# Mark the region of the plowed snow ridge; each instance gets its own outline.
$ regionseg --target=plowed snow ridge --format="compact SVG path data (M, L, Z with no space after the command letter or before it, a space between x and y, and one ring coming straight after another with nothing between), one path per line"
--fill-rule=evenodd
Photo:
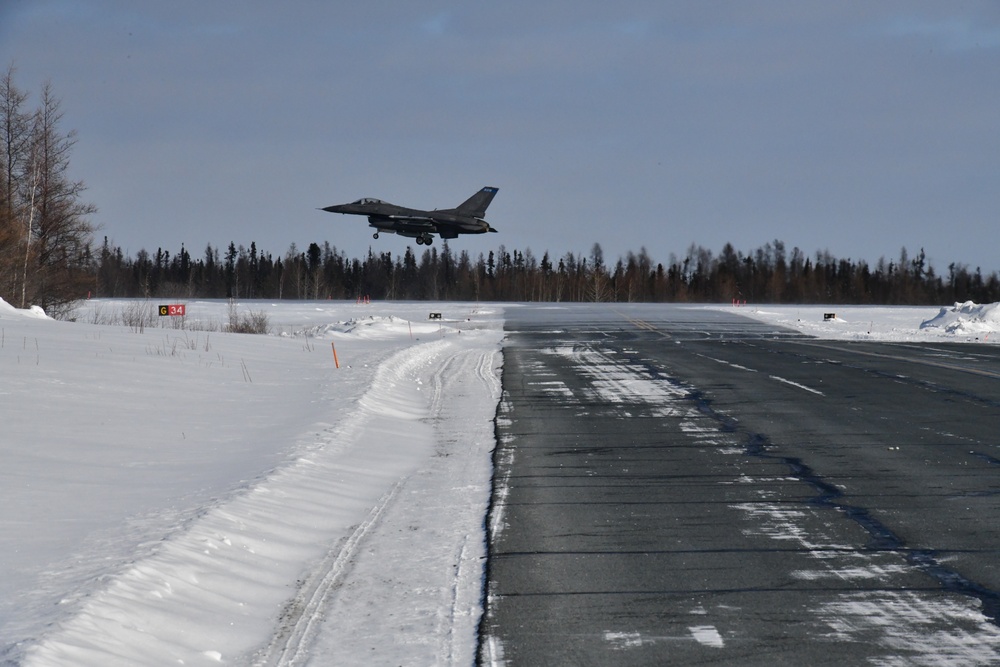
M324 609L350 582L350 570L402 494L426 486L481 489L478 500L457 511L453 536L444 536L448 580L440 584L451 599L444 619L430 618L398 639L403 645L417 637L431 638L431 661L455 658L454 628L469 635L458 655L465 663L473 653L481 572L460 572L479 564L483 549L468 546L483 543L482 524L487 498L493 410L499 397L498 364L501 331L481 331L404 348L382 363L357 409L327 432L311 451L228 501L208 509L185 530L166 539L153 555L138 561L115 576L58 629L27 652L25 665L255 664L266 665L306 664L323 622ZM484 412L474 420L484 426L477 433L449 433L444 412L466 406ZM379 568L400 577L425 575L402 554L402 563L379 562ZM434 464L452 457L465 474L478 470L485 479L448 477L456 472ZM337 624L348 633L371 619ZM399 650L410 659L420 652L411 647ZM368 604L380 593L367 590ZM449 502L439 494L434 503ZM391 586L380 594L395 594ZM459 573L450 570L457 560ZM348 610L363 616L364 609Z

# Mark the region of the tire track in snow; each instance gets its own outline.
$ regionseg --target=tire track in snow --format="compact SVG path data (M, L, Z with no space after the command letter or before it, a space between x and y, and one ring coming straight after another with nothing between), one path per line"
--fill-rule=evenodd
M387 493L381 496L364 521L336 548L328 552L316 567L302 578L299 593L285 606L277 633L263 653L255 658L253 667L293 667L306 664L310 658L310 650L321 628L323 610L349 573L356 555L368 536L397 496L407 477L398 478ZM418 367L427 364L440 354L445 345L443 340L404 350L393 355L380 365L371 389L358 402L364 408L348 429L352 437L359 439L369 421L399 418L397 401L393 390L409 376L413 375ZM440 384L436 381L431 403L432 415L440 404Z
M381 498L366 518L342 544L338 549L331 550L315 570L303 579L300 591L288 605L282 615L278 633L263 654L254 660L253 667L291 667L302 664L307 657L307 650L319 629L318 624L322 610L330 595L349 573L352 559L367 535L396 496L404 480L400 480Z
M458 644L460 631L466 627L463 620L464 610L473 604L481 605L482 592L481 588L483 564L479 555L470 553L470 538L478 539L482 547L485 547L485 524L481 524L481 531L474 535L470 533L465 534L455 556L456 572L452 586L449 612L447 616L447 625L441 632L444 642L440 664L455 665L460 663L460 658L466 658ZM501 393L500 381L493 369L500 354L497 350L483 354L474 350L464 353L463 358L452 357L447 364L439 369L434 375L435 399L432 404L432 417L441 418L447 378L461 377L462 373L452 372L451 365L461 360L458 368L474 366L476 380L489 395L498 401ZM475 564L481 570L475 578L480 584L475 591L470 591L469 570ZM463 473L468 473L469 466L475 464L475 451L479 443L473 440L469 447L470 458L463 467ZM439 427L439 437L447 438L449 434L442 434ZM468 598L475 596L480 603Z
M284 632L278 643L284 642L288 648L271 649L270 662L260 662L261 667L286 667L323 664L335 657L337 664L469 664L475 653L475 632L481 611L485 540L483 521L488 500L489 462L492 448L494 404L481 399L499 400L499 381L493 368L499 355L498 344L485 350L480 343L469 347L464 338L454 338L435 358L442 362L422 370L425 417L408 425L410 432L426 428L433 453L421 462L419 468L398 481L391 496L382 503L343 558L345 571L329 583L305 586L298 598L315 597L315 603L304 608L297 623L303 629ZM477 405L485 409L481 420L469 421L468 409ZM450 517L446 529L437 518L444 514ZM388 605L372 605L372 600L389 600Z

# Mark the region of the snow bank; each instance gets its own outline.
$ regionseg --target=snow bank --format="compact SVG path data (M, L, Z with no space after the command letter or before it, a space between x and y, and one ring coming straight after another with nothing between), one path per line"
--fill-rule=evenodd
M1000 331L1000 303L980 305L970 301L962 303L956 303L950 308L942 308L936 316L921 323L919 329L926 330L937 329L958 336L963 336L995 333Z
M32 306L28 309L23 309L15 308L0 297L0 319L9 318L49 319L42 308L38 306Z
M415 322L395 316L382 316L370 315L363 317L351 318L349 320L312 327L296 332L296 335L302 335L320 337L330 334L347 334L369 340L383 340L408 336L411 337L441 333L443 329L442 323Z

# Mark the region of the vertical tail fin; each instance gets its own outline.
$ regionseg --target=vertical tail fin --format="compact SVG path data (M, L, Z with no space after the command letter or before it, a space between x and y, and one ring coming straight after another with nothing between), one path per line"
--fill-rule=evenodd
M483 218L487 208L498 191L497 187L485 187L464 202L455 209L457 212L479 218Z

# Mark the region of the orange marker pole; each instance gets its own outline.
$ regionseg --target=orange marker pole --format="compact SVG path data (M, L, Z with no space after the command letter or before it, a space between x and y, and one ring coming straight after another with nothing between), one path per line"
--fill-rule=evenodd
M335 343L331 340L331 346L335 363L335 367L339 369L339 362L336 351L335 347Z

